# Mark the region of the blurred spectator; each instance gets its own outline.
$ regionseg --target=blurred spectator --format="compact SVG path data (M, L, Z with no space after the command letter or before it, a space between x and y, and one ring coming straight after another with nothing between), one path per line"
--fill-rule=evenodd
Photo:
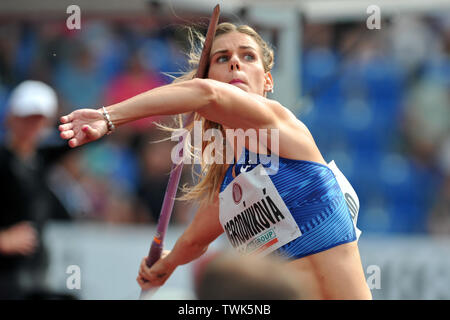
M406 150L412 157L413 161L417 163L414 174L414 178L420 177L421 183L415 183L422 190L419 198L426 202L427 206L422 206L422 214L429 220L424 222L428 232L435 234L450 234L450 200L448 175L448 156L450 128L450 43L448 26L441 29L433 27L437 30L432 30L430 26L422 22L422 35L427 30L428 34L434 34L426 43L418 41L415 45L421 46L425 53L424 58L416 65L416 73L411 76L411 86L405 101L404 116L402 125L403 135L406 145ZM435 187L428 188L422 183L425 179L429 181L434 180Z
M88 175L84 175L80 165L81 159L81 154L80 150L74 149L71 153L65 154L49 173L49 186L51 189L61 202L70 216L74 219L80 219L93 218L96 210L95 203L95 193L87 187L90 185L94 185L94 181L90 180Z
M450 174L445 177L440 190L437 195L435 203L431 209L427 227L429 232L434 235L442 235L446 236L450 235Z
M433 32L429 26L418 19L401 19L406 21L406 27L413 28L407 34L411 35L409 42L417 50L407 50L413 53L422 52L421 59L416 64L416 69L421 71L411 76L411 86L405 104L403 129L410 153L423 165L429 167L437 167L439 150L450 131L450 77L448 71L450 71L450 42L448 35L450 31L445 29L440 32ZM403 36L396 43L406 42L408 38Z
M111 105L117 103L154 88L165 84L162 78L157 76L153 69L146 69L142 61L142 57L138 52L134 52L129 57L126 70L111 80L106 89L105 99L104 100L106 105ZM156 121L160 119L159 117L151 117L139 120L127 125L141 131L146 130L152 126L152 121Z
M12 88L18 81L17 76L14 69L16 65L16 60L17 54L19 50L20 34L20 24L11 24L9 25L1 25L0 28L0 80L3 86L4 86L8 89Z
M443 136L437 152L437 162L439 170L443 173L444 178L440 191L439 191L434 205L430 213L429 228L431 233L441 235L450 235L450 119L446 118L447 122L443 118L442 121L447 124L442 129ZM444 106L440 107L446 107L447 113L450 113L450 18L442 22L443 39L439 58L434 61L435 62L430 69L434 79L443 87L441 92Z
M156 142L168 137L167 133L163 133L155 128L146 135L142 136L139 147L139 178L137 194L146 206L153 222L157 222L160 214L169 177L172 165L171 156L172 149L177 143L171 140ZM190 214L189 204L184 202L175 201L172 217L172 222L177 223L187 223L191 217ZM191 166L184 165L182 174L179 185L181 186L188 181L191 171Z
M99 66L95 60L93 55L85 45L76 41L66 41L67 58L61 60L58 66L54 72L54 76L53 81L62 98L64 113L68 113L77 107L83 106L88 107L98 106L101 101L101 94L106 80L99 70Z
M393 17L389 34L389 43L395 62L401 66L407 74L412 76L420 69L422 62L436 51L439 39L434 33L423 17L411 15L397 15Z
M429 77L424 77L415 84L411 91L407 101L407 106L405 110L405 135L412 155L423 165L429 167L435 167L437 164L437 157L438 151L450 129L450 96L449 94L450 86L446 84Z
M1 198L2 208L0 218L0 299L24 299L32 297L51 297L47 291L45 279L47 262L46 250L43 245L42 233L46 223L50 219L68 219L67 213L49 189L46 182L46 175L51 164L55 162L62 153L70 149L66 146L39 148L39 143L56 114L57 106L57 98L53 89L42 82L28 80L22 83L14 89L9 100L9 112L7 118L7 134L5 144L0 147L0 166Z
M134 153L128 149L123 149L120 145L109 142L97 144L73 152L64 156L51 172L49 181L52 189L61 201L71 216L77 219L104 222L116 224L127 223L148 223L150 219L145 207L136 194L137 182L137 164Z

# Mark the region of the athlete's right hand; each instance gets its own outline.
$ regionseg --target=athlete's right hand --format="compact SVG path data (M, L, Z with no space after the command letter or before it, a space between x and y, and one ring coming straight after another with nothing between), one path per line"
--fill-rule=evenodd
M168 264L166 258L170 251L164 250L162 254L160 259L150 268L147 266L146 261L147 258L143 258L141 262L138 276L137 281L142 290L147 290L154 287L162 286L167 280L173 272L175 270L175 266Z
M73 148L98 139L105 135L108 131L107 124L100 110L90 109L80 109L60 118L61 125L59 127L61 138L68 140L69 146Z

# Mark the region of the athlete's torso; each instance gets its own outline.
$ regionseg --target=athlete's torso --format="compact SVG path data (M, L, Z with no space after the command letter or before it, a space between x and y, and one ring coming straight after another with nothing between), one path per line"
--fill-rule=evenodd
M279 254L289 259L295 259L319 252L343 243L354 241L357 237L356 221L359 204L356 194L350 185L351 192L343 191L342 185L348 182L333 162L328 166L311 161L295 160L279 157L277 166L273 161L264 164L264 158L244 148L240 158L235 166L230 165L226 173L220 189L220 220L230 242L235 248L244 253ZM345 198L353 206L350 212Z

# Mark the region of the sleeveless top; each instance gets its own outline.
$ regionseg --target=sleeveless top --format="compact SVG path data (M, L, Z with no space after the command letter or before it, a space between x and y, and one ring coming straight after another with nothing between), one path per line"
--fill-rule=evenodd
M296 259L326 250L335 246L357 240L361 232L356 226L357 217L359 210L359 200L353 188L333 161L326 165L304 160L296 160L278 157L278 163L272 164L270 156L253 153L245 148L235 166L230 165L221 184L219 199L219 219L232 246L243 254L279 255L289 259ZM235 170L235 179L231 171Z

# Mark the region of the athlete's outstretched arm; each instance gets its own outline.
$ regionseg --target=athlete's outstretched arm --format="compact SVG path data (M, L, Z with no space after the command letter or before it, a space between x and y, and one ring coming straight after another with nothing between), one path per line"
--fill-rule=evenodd
M197 112L207 119L224 124L232 128L273 128L278 127L278 120L287 115L285 108L275 101L267 99L256 94L248 93L239 88L229 84L209 79L194 79L187 81L166 85L143 93L121 102L106 107L113 123L117 126L142 118L158 115L171 115L192 112ZM70 147L75 147L100 138L107 133L108 129L102 113L102 109L79 109L65 116L61 117L60 134L63 139L68 139Z
M177 241L172 250L155 263L151 268L148 268L144 257L141 263L138 276L137 281L143 290L147 290L151 287L163 285L176 268L181 265L188 263L196 259L205 253L210 243L224 232L219 220L218 199L211 204L200 207L191 223Z

